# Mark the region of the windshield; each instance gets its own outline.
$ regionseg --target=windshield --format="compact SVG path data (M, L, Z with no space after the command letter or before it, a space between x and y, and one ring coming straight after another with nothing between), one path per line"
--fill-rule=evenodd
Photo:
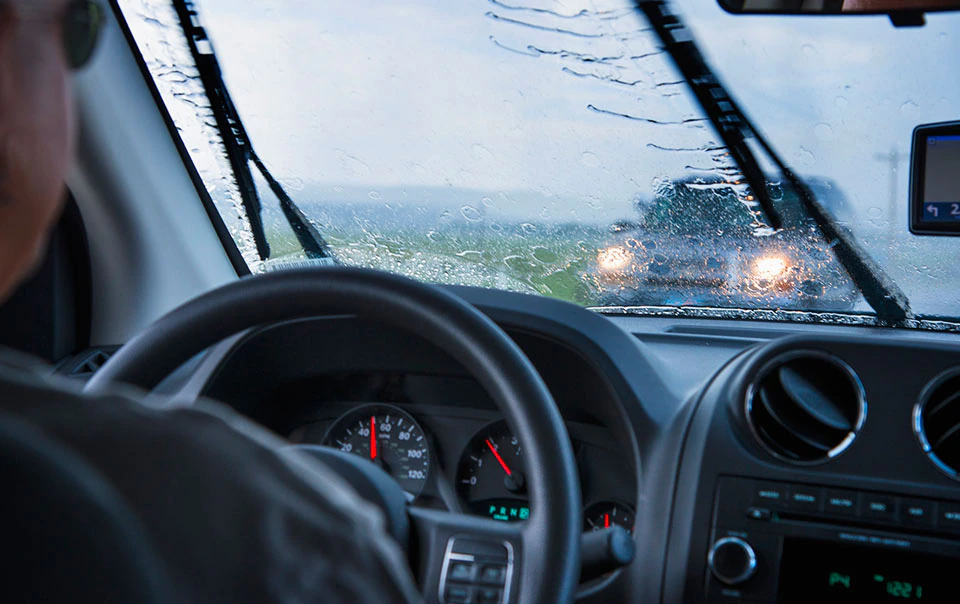
M832 238L825 235L768 153L756 152L766 183L747 178L644 15L628 0L408 0L402 3L282 0L265 3L210 0L195 3L246 138L263 170L252 170L256 204L251 204L217 126L217 116L171 0L120 0L124 15L199 174L253 273L311 258L396 272L430 282L472 285L546 295L613 312L638 307L696 307L829 312L832 317L875 312ZM960 14L928 14L926 27L895 29L887 18L748 17L725 14L713 0L680 0L671 4L726 90L784 163L792 169L876 273L904 295L916 317L960 318L960 238L911 236L907 210L911 131L918 124L956 119L960 110L960 83L948 59L960 55ZM756 197L760 186L784 223L775 225ZM304 230L314 233L314 252Z

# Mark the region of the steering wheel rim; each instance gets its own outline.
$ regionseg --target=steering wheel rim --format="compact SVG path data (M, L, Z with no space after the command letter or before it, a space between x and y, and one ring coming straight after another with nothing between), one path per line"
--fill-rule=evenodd
M427 601L444 601L442 582L454 543L498 542L511 552L512 562L503 602L559 603L573 601L579 577L580 501L579 480L571 446L563 421L545 383L521 350L495 323L459 297L437 287L392 274L367 269L332 267L281 272L237 281L203 295L166 315L122 347L91 379L86 390L96 392L117 381L150 390L185 361L227 337L259 325L311 317L348 314L371 319L409 331L438 346L468 369L499 407L513 432L521 440L530 467L544 470L527 473L531 513L528 520L516 525L431 510L407 509L419 536L420 585Z

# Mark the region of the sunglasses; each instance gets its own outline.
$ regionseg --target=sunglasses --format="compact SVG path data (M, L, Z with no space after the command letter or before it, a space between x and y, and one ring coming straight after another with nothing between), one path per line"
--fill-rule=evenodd
M62 9L52 15L47 11L34 6L25 6L21 3L0 0L0 8L12 4L17 8L13 9L18 19L36 21L57 20L61 26L61 41L68 66L74 70L84 67L90 60L94 52L104 24L105 14L103 6L99 0L72 0Z

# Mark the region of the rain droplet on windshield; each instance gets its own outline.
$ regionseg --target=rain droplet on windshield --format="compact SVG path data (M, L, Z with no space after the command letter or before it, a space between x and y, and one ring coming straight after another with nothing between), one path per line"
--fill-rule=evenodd
M827 140L831 140L834 136L834 131L831 125L823 122L817 124L814 128L814 132L818 139L826 141Z
M915 101L911 100L908 100L900 105L900 111L904 116L911 117L917 115L919 107Z
M483 220L483 215L481 211L475 207L470 205L462 206L460 211L462 216L468 221L475 222Z
M601 163L599 157L595 154L591 152L587 151L581 154L581 163L585 166L589 168L596 168L600 167Z

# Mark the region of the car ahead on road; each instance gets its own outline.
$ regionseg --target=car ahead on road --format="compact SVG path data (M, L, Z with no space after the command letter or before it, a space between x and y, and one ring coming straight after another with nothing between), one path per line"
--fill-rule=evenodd
M796 198L780 193L775 196L783 214L793 219L794 227L773 232L762 227L749 200L739 197L734 186L724 180L706 181L701 178L674 181L660 185L653 199L637 201L638 221L620 221L611 226L611 235L584 277L598 291L599 306L670 306L743 307L777 309L845 310L853 307L859 293L830 249L822 245L823 238L816 228L799 218ZM845 207L842 197L833 194L832 211ZM830 184L818 181L817 190L830 190Z

